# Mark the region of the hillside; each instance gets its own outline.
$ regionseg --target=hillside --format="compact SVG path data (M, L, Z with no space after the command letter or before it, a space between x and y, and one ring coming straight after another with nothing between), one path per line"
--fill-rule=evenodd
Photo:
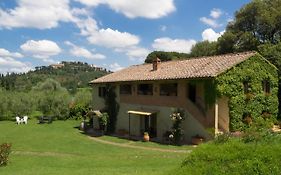
M106 69L98 67L81 62L66 62L64 61L59 64L54 64L49 66L45 66L37 67L33 70L26 73L19 74L13 73L5 75L0 75L0 88L8 90L24 91L28 91L39 82L46 80L47 78L51 78L59 82L63 87L67 88L69 92L74 93L76 92L77 88L83 88L88 87L88 82L92 80L100 77L109 73Z

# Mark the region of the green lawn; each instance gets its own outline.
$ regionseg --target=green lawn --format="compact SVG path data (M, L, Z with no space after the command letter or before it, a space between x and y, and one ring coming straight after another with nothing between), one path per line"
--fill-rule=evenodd
M10 174L15 175L26 175L57 174L61 175L66 174L96 174L100 175L137 174L147 174L151 175L158 174L165 174L173 169L177 168L186 157L188 153L175 153L146 150L130 148L126 148L100 143L90 139L85 135L80 133L75 127L79 125L79 121L56 121L51 124L46 124L40 125L31 120L27 125L17 125L13 122L5 121L0 121L0 143L8 142L12 144L12 152L9 165L5 167L0 167L0 175ZM174 147L150 143L134 142L133 145L137 145L149 147L157 147L165 149L178 149ZM107 136L101 139L113 141L117 139ZM188 147L178 148L181 149L188 149Z

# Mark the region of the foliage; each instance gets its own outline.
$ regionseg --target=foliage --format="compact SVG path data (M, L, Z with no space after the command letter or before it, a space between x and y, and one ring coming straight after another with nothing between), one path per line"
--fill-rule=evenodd
M229 99L230 121L230 130L244 130L250 126L248 124L243 122L244 117L250 116L253 122L257 122L261 119L265 121L268 120L271 122L275 122L278 111L278 103L277 94L278 88L277 75L277 71L275 68L259 55L255 55L227 72L221 75L216 78L217 92L219 96L227 96ZM270 81L271 94L267 94L263 91L262 87L262 83L265 79ZM249 82L251 88L249 89L251 94L251 98L245 98L248 96L244 94L243 83L245 81ZM262 119L262 113L265 112L272 114L272 117L268 119ZM256 70L259 70L259 74L256 73ZM251 67L251 69L247 68Z
M71 107L70 106L69 113L69 118L71 118L77 120L86 119L86 115L89 110L90 109L86 107L78 104L79 105L75 105Z
M22 91L27 92L31 90L33 86L35 86L39 83L51 78L57 81L65 88L71 93L74 94L78 88L83 88L88 87L88 83L92 80L100 77L107 74L109 72L104 69L98 69L87 64L88 63L76 62L67 62L63 61L64 66L60 68L56 69L51 66L45 66L37 67L33 70L26 73L18 73L20 74L13 73L9 73L5 75L0 74L0 85L3 89L8 90Z
M84 106L85 107L89 107L91 106L93 102L92 93L92 89L90 88L85 88L81 89L78 89L77 93L75 94L73 103L76 105Z
M237 138L231 138L227 141L222 144L212 142L201 145L190 154L187 157L183 162L180 168L170 173L171 174L176 174L180 175L187 174L215 174L213 175L233 174L280 174L281 170L281 161L280 163L281 150L280 146L281 142L281 134L272 134L267 136L268 139L262 140L254 144L250 143L245 143L241 140Z
M171 113L170 117L173 122L172 131L171 135L169 135L169 138L173 138L172 139L174 143L175 144L179 145L181 141L183 134L184 133L182 128L181 125L185 118L184 114L185 114L183 109L176 108L178 109L173 109L172 114Z
M229 141L231 137L231 134L229 133L221 133L223 134L216 135L214 140L212 141L216 144L221 144L225 143Z
M145 61L145 63L152 63L154 59L155 60L157 57L162 61L167 61L174 60L185 59L190 57L189 54L184 53L172 52L156 51L154 51L150 53L147 57Z
M68 116L69 112L70 96L65 88L61 87L59 83L54 80L48 78L45 82L41 83L39 83L35 88L34 86L34 91L37 96L36 95L38 109L45 115L54 117L58 119L66 119Z
M197 43L192 47L191 52L189 56L192 57L209 56L215 55L217 54L216 47L217 49L217 44L216 42L202 41Z
M15 92L8 91L4 90L0 90L0 100L1 98L0 105L0 120L11 120L13 119L17 116L29 115L32 111L34 108L34 98L31 93Z
M105 111L108 113L109 117L109 121L107 127L107 132L112 133L116 132L115 131L117 119L117 117L119 110L119 105L116 99L115 87L111 85L107 85L106 90L107 88L107 92L105 98Z
M109 118L109 115L106 113L102 113L99 117L98 115L98 120L101 131L102 129L104 132L107 126L109 121L108 122Z
M1 144L0 147L0 166L4 166L8 164L9 159L9 155L11 152L11 144L5 143L3 144Z

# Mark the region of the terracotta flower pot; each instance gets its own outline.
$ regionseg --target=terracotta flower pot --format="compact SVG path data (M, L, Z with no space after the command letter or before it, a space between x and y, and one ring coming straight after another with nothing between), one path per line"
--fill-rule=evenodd
M144 133L143 138L144 141L147 142L150 140L149 134L148 133Z

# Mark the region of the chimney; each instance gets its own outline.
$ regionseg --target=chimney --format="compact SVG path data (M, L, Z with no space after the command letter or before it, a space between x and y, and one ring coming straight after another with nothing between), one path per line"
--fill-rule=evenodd
M153 64L153 69L151 70L155 71L159 68L161 61L157 56L155 60L153 60L152 66Z

